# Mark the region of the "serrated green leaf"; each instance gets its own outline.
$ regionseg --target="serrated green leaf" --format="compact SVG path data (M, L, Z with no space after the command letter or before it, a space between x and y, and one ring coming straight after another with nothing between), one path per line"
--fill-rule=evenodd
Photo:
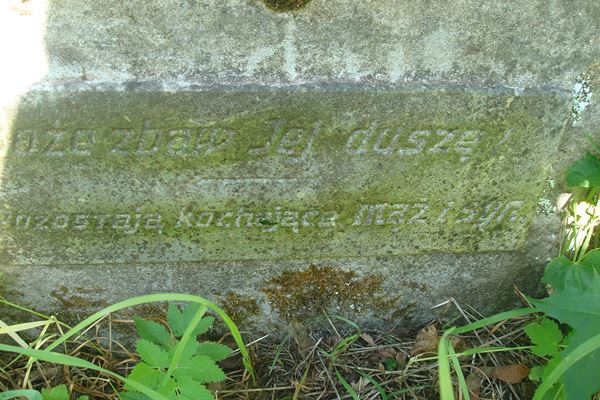
M210 383L223 381L226 377L224 373L221 369L212 359L207 356L201 355L197 355L186 361L181 363L181 364L173 373L173 374L177 380L187 376L200 383Z
M174 304L170 302L167 314L167 320L176 337L181 337L200 306L194 303L188 303L183 310L183 312ZM204 317L198 324L194 330L193 335L196 336L205 333L211 327L215 320L214 317Z
M197 353L197 347L199 343L195 340L191 340L186 343L182 353L181 354L179 360L179 365L190 359ZM169 358L172 359L174 355L176 347L180 342L176 340L174 345L172 347L169 352Z
M144 339L138 341L136 348L137 352L142 360L151 367L162 368L167 368L169 364L169 354L163 348L156 344Z
M213 394L202 384L193 380L190 376L183 376L182 378L177 380L177 382L181 395L188 399L199 400L214 400Z
M154 387L159 384L161 375L159 370L151 367L143 362L140 362L134 367L128 377L130 379L140 383L148 387ZM125 389L132 391L137 391L128 385L125 385Z
M198 355L206 355L214 361L219 361L223 360L229 356L232 352L231 348L225 345L217 343L209 342L203 342L198 344L195 353Z
M120 400L149 400L149 397L148 397L141 393L130 391L124 391L119 393Z
M547 318L543 318L540 322L533 323L525 327L524 330L534 345L531 350L535 354L539 356L556 356L559 352L559 344L563 341L563 336L557 324L553 321Z
M194 330L193 335L198 336L196 335L201 335L207 332L212 326L216 318L209 316L207 317L202 318Z
M141 338L162 346L170 347L172 341L171 336L167 330L164 326L156 322L142 319L136 316L134 320L138 334Z
M568 170L566 180L568 185L572 187L585 187L600 186L600 161L597 157L590 153L587 153L584 157L575 162Z
M156 389L158 392L164 396L168 398L173 400L177 397L177 393L176 390L178 389L178 385L176 381L172 378L170 377L166 378L165 376L164 380L161 380L161 387Z
M185 330L185 326L183 322L183 315L181 311L178 306L174 303L169 303L167 314L167 321L171 329L176 336L181 336Z
M42 389L41 393L43 400L69 400L69 393L67 387L63 384L50 389L45 389L47 388Z

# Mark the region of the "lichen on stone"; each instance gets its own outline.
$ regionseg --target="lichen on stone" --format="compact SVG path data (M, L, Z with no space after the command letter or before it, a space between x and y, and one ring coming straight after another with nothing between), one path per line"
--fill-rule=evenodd
M275 11L291 11L299 9L303 7L312 0L263 0L266 5L271 9Z
M285 271L269 280L263 290L272 306L278 311L281 317L290 320L300 320L328 312L347 314L381 311L393 311L397 306L397 296L386 293L383 287L384 277L379 274L370 274L363 276L359 276L354 272L331 266L318 266L312 265L301 271Z
M576 126L577 122L581 119L582 115L591 103L595 87L600 76L600 64L594 64L588 68L588 70L578 75L575 83L572 89L572 96L573 100L572 111L572 125Z
M260 308L256 299L238 294L232 291L229 291L219 299L219 303L227 314L236 324L241 325L245 324L252 316L259 314Z

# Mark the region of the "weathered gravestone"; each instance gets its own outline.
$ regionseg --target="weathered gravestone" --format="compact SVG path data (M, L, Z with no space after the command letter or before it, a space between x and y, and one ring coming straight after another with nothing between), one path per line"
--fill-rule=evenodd
M559 218L536 213L545 181L558 175L552 168L562 137L574 135L571 88L599 55L600 4L591 0L572 5L535 0L483 5L472 0L450 5L389 0L369 2L315 0L292 12L278 12L255 0L158 1L130 4L112 0L101 5L72 1L48 3L45 43L50 67L45 78L20 98L9 114L3 166L0 219L0 263L18 301L44 308L75 307L80 312L133 295L162 291L195 293L212 298L257 321L285 319L329 308L344 314L427 317L429 307L452 296L488 311L510 303L513 282L530 291L538 284L541 268L556 249Z

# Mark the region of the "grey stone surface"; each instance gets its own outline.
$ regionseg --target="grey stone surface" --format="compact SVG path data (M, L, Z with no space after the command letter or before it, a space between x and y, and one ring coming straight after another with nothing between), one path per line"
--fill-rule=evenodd
M58 306L78 314L131 295L163 291L192 292L225 302L231 292L247 304L256 301L249 320L274 322L294 316L273 292L273 277L285 276L290 285L277 288L293 296L315 284L302 273L312 264L333 269L314 269L329 286L317 302L337 312L359 315L368 320L421 321L431 315L429 308L451 296L489 312L512 303L512 283L534 293L545 261L555 254L560 230L559 217L536 212L541 195L554 200L545 180L560 180L562 171L585 147L584 132L598 133L598 105L576 90L583 81L595 92L600 51L600 3L593 1L432 2L314 0L295 12L275 13L256 0L191 0L138 2L54 0L37 10L18 4L5 12L16 20L45 22L41 39L48 67L43 78L8 101L0 120L4 151L0 197L0 266L15 298L48 309ZM369 288L353 297L337 298L336 279ZM28 61L16 50L11 71L13 75ZM9 88L10 75L0 81ZM388 302L365 301L364 296Z

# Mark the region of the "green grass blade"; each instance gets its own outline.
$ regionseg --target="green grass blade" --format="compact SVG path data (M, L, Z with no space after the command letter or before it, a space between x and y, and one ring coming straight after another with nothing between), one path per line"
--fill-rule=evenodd
M219 307L208 300L198 296L186 294L170 293L161 293L134 297L120 302L100 310L73 327L48 347L47 350L52 350L76 334L94 323L101 318L107 315L130 307L148 303L169 301L188 302L196 303L207 307L213 311L224 321L231 333L239 348L244 366L255 383L256 379L249 354L238 328L231 318Z
M283 349L283 346L288 342L290 338L290 334L286 334L284 338L282 339L281 343L279 343L276 349L274 357L272 362L269 368L269 371L267 376L270 376L275 369L276 364L280 356Z
M353 370L359 374L367 380L375 387L381 398L381 400L388 400L387 394L381 385L372 377L359 369L354 369L353 367Z
M515 318L534 313L539 312L539 310L532 308L519 308L521 309L510 310L505 312L499 313L494 315L460 327L454 328L453 334L460 334L476 330L484 327L490 325L500 322L507 319Z
M175 370L179 362L185 348L190 339L195 339L193 333L201 319L202 319L208 308L204 306L199 307L194 316L186 328L182 337L180 341L176 347L167 372L165 380L162 385L164 385Z
M429 388L432 388L432 385L419 385L417 386L412 386L407 388L399 389L394 391L389 394L391 398L395 398L398 396L402 395Z
M449 341L447 337L450 333L453 333L453 329L450 329L444 333L438 344L438 368L439 378L440 396L441 400L454 400L454 391L452 383L449 359Z
M531 349L534 346L529 345L527 346L507 347L503 346L491 347L477 347L469 349L457 354L458 357L464 356L468 356L476 354L491 353L510 351L527 350Z
M43 350L27 349L19 347L1 344L0 345L0 351L10 352L20 354L39 360L64 365L89 369L97 371L120 380L129 385L136 390L144 394L154 400L169 400L159 393L138 382L131 380L113 372L105 369L85 360L75 357L53 352L48 350Z
M43 400L41 393L35 390L21 389L23 390L19 390L7 391L0 394L0 400L5 400L12 399L18 397L24 397L30 400Z
M45 321L37 321L18 324L12 325L8 325L5 327L0 327L0 334L8 334L36 328L42 326L50 324L55 321L47 320Z
M354 400L360 400L360 396L358 394L352 387L343 377L336 368L336 375L341 384L352 398Z
M360 335L356 334L343 339L338 343L333 351L332 350L331 357L333 358L337 357L337 355L341 354L343 352L355 342L360 338Z
M448 341L448 351L450 358L458 379L460 389L462 390L464 400L470 400L470 393L468 389L464 375L459 361L452 344Z
M333 315L329 317L335 319L342 321L354 329L358 331L360 331L360 327L355 323L349 319L342 316L337 315Z
M550 374L537 389L532 400L542 400L547 392L558 382L560 378L566 371L568 369L584 357L600 348L600 333L587 340L578 346L566 356L563 359L552 371Z
M502 346L492 347L478 347L466 350L462 352L456 354L457 357L463 357L472 355L477 354L490 353L510 351L525 350L529 350L534 346L530 345L529 346L507 347ZM408 362L422 362L427 361L438 360L440 356L436 355L436 356L421 357L417 356L411 358Z

